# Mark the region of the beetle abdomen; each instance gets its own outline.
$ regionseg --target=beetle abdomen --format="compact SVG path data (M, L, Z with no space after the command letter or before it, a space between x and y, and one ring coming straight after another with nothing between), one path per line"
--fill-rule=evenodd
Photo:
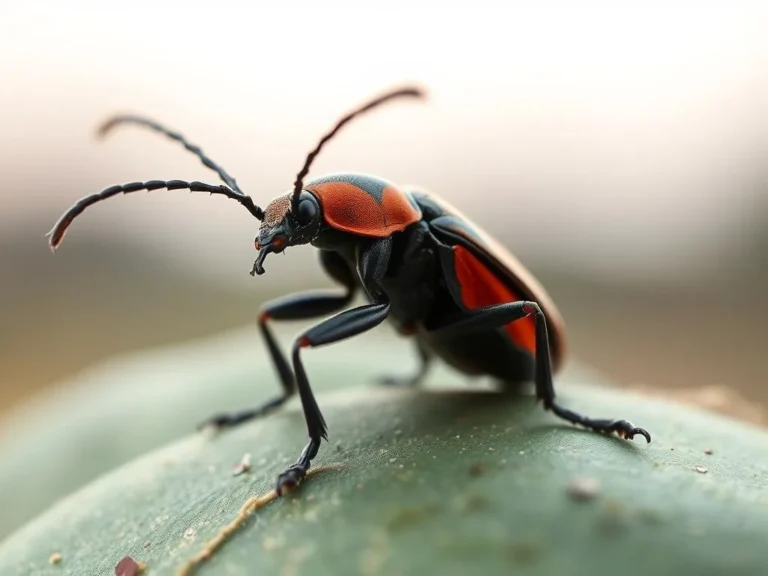
M477 266L478 270L472 273L479 276L488 275L493 278L488 283L496 288L478 288L474 298L480 301L501 296L504 289L515 295L515 299L503 301L526 300L537 302L543 311L547 323L553 371L557 372L563 366L567 353L567 345L564 322L556 306L546 290L518 259L513 256L508 250L445 200L418 186L405 186L419 204L435 235L450 247L460 246L475 259L473 261L459 255L465 266ZM457 256L453 252L449 265L455 267ZM524 319L514 323L533 324L532 320ZM453 295L457 302L466 305L463 299ZM520 335L520 342L525 342L527 337ZM488 294L482 295L481 290L488 290ZM516 340L515 345L525 348Z

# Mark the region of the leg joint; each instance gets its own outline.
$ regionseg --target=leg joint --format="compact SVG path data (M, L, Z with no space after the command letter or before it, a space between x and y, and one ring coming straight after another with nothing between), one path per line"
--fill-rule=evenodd
M529 301L525 301L522 306L524 313L528 316L534 315L535 316L543 316L543 313L539 305L535 302Z
M294 363L298 362L301 349L309 347L311 344L309 340L306 336L299 336L294 342L292 348L292 357Z

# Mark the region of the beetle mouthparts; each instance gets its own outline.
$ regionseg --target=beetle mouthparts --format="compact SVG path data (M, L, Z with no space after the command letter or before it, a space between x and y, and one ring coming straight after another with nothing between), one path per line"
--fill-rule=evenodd
M258 262L254 262L253 268L250 272L250 276L260 275L264 274L265 271L263 267L258 264Z
M265 258L267 254L267 249L263 246L258 255L250 272L250 276L260 275L264 274L265 270L262 265Z

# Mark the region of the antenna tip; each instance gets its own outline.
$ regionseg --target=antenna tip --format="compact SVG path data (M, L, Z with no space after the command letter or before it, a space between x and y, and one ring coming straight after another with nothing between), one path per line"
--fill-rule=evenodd
M95 133L96 137L100 139L106 136L109 131L125 117L120 115L115 115L101 122L97 127Z
M411 96L416 97L422 99L426 99L428 96L428 91L423 87L419 85L414 84L410 85L407 85L398 90L394 90L392 93L393 96L399 95L402 96Z
M95 133L95 137L98 139L102 139L105 137L111 126L110 122L106 122L101 124L96 128Z
M43 236L48 239L48 245L52 253L54 253L58 247L63 237L63 235L56 237L55 232L56 234L56 226L48 232Z

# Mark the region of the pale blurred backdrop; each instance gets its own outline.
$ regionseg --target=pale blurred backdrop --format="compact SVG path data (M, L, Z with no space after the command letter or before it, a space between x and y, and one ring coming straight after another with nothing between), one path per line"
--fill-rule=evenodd
M393 103L349 125L319 156L310 176L332 171L361 171L432 188L495 234L540 277L560 305L569 327L573 353L624 385L645 385L664 389L721 386L737 391L754 403L767 405L768 281L768 6L763 2L475 2L458 4L393 0L385 2L170 2L138 0L121 3L41 0L0 4L0 410L9 410L58 381L115 354L193 339L254 323L260 302L287 291L328 286L311 248L289 250L286 257L268 259L266 276L251 278L257 222L235 202L181 191L121 196L91 208L76 221L55 257L43 237L60 214L79 198L117 183L153 179L218 180L180 146L142 128L127 126L98 142L93 129L112 112L142 112L182 132L224 166L260 204L289 189L309 150L340 114L376 93L407 81L428 88L429 101Z

